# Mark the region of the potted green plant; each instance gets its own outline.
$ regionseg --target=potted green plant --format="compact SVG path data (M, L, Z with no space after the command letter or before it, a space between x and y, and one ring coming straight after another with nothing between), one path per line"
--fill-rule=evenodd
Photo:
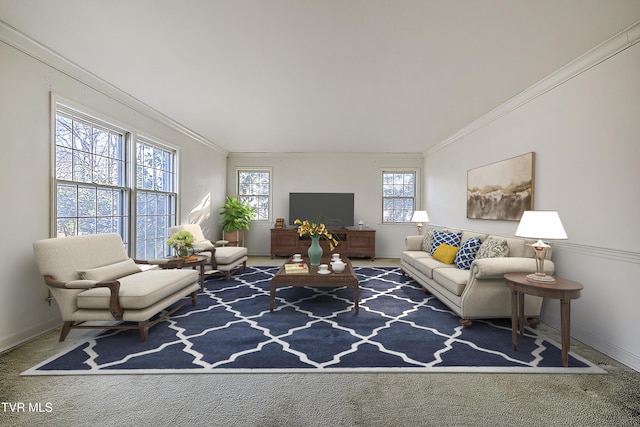
M243 244L244 230L249 230L250 221L256 216L256 209L252 207L247 203L240 203L237 198L227 196L225 204L222 207L220 213L222 216L223 240L227 240L231 243Z
M182 230L175 233L167 240L167 244L173 248L175 252L175 257L188 257L191 253L191 249L194 242L194 238L193 234L186 230Z

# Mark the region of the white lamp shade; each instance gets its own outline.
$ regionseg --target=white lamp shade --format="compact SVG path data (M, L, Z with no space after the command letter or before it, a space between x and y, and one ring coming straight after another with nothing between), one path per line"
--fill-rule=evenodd
M556 211L525 211L523 214L517 229L515 235L520 237L540 239L550 239L555 240L568 238L558 214Z
M418 222L420 223L425 222L429 222L429 219L426 211L414 211L411 221L412 222Z

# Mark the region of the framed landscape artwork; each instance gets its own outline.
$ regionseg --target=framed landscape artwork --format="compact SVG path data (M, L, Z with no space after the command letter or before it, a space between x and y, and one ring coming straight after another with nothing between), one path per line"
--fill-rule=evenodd
M533 210L534 190L534 173L535 153L532 152L467 171L467 218L474 219L485 219L519 221L524 210Z

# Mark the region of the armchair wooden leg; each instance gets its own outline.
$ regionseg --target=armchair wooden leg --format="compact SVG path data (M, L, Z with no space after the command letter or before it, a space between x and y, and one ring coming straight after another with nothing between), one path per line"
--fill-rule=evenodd
M197 302L197 293L195 292L194 291L191 295L192 306L196 306Z
M141 338L143 342L147 341L148 337L149 327L149 320L145 321L139 322L139 327Z
M61 333L59 340L59 342L61 342L65 340L68 334L69 333L73 322L69 321L65 321L62 328Z

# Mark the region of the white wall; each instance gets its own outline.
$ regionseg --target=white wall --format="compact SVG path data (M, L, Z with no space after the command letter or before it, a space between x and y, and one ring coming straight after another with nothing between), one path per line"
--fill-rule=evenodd
M398 225L382 224L382 171L403 168L414 168L421 169L423 160L422 154L335 154L290 154L286 155L262 154L242 154L230 153L227 164L227 194L236 196L236 170L240 168L257 167L272 167L272 191L273 209L271 221L265 222L252 222L251 228L245 235L245 243L251 255L270 255L270 229L274 227L275 218L282 217L292 226L288 218L289 200L289 192L339 192L354 193L354 210L355 222L362 220L376 231L376 257L398 257L404 246L404 236L416 232L415 226L406 224Z
M50 237L51 136L50 93L53 92L107 118L111 119L131 130L170 144L179 149L183 166L180 170L181 186L181 214L185 221L195 212L207 221L206 227L215 228L218 217L206 212L211 206L221 204L224 196L226 154L206 146L162 119L154 118L115 99L122 96L118 91L87 76L85 81L93 81L99 90L58 69L65 65L60 60L55 68L30 55L51 55L29 45L24 49L35 49L28 55L0 40L0 152L2 159L0 174L2 206L0 210L0 223L4 226L0 248L0 270L2 274L0 285L0 351L55 327L61 323L57 307L46 302L47 290L35 264L32 243L37 240ZM79 71L70 67L69 73ZM50 57L51 61L56 62L58 58Z
M201 222L210 236L219 235L220 223L218 212L226 194L235 194L235 167L268 166L273 167L274 217L287 217L289 191L353 191L356 195L356 219L362 218L377 230L377 257L397 257L403 246L403 237L416 231L411 225L380 225L380 172L385 168L420 167L424 176L423 200L420 206L428 209L432 223L512 235L517 225L513 222L470 220L465 219L466 172L470 169L530 151L536 152L536 209L558 209L570 239L557 244L553 255L560 275L584 283L583 297L572 304L572 335L640 371L640 345L634 319L640 297L640 228L636 219L640 216L640 169L635 165L640 157L640 95L640 47L636 44L499 119L435 151L420 155L378 155L358 154L313 156L291 155L233 155L226 161L224 152L202 145L203 141L129 100L114 88L79 73L59 59L23 53L4 27L0 33L0 150L4 166L0 168L1 224L5 224L1 249L0 351L60 324L58 310L44 302L47 292L33 259L32 242L50 236L50 91L54 92L143 133L181 148L181 222ZM270 223L254 223L246 241L253 255L268 255ZM557 303L544 303L543 321L558 327Z
M581 298L572 303L572 336L640 371L640 342L636 319L640 300L640 187L640 142L640 44L635 44L496 120L427 155L425 160L427 208L433 223L489 232L514 234L518 222L471 220L466 218L466 175L468 170L531 151L536 153L534 209L558 211L570 239L555 244L554 255L558 275L581 282L585 288ZM542 317L545 322L559 329L559 305L557 301L545 301Z

